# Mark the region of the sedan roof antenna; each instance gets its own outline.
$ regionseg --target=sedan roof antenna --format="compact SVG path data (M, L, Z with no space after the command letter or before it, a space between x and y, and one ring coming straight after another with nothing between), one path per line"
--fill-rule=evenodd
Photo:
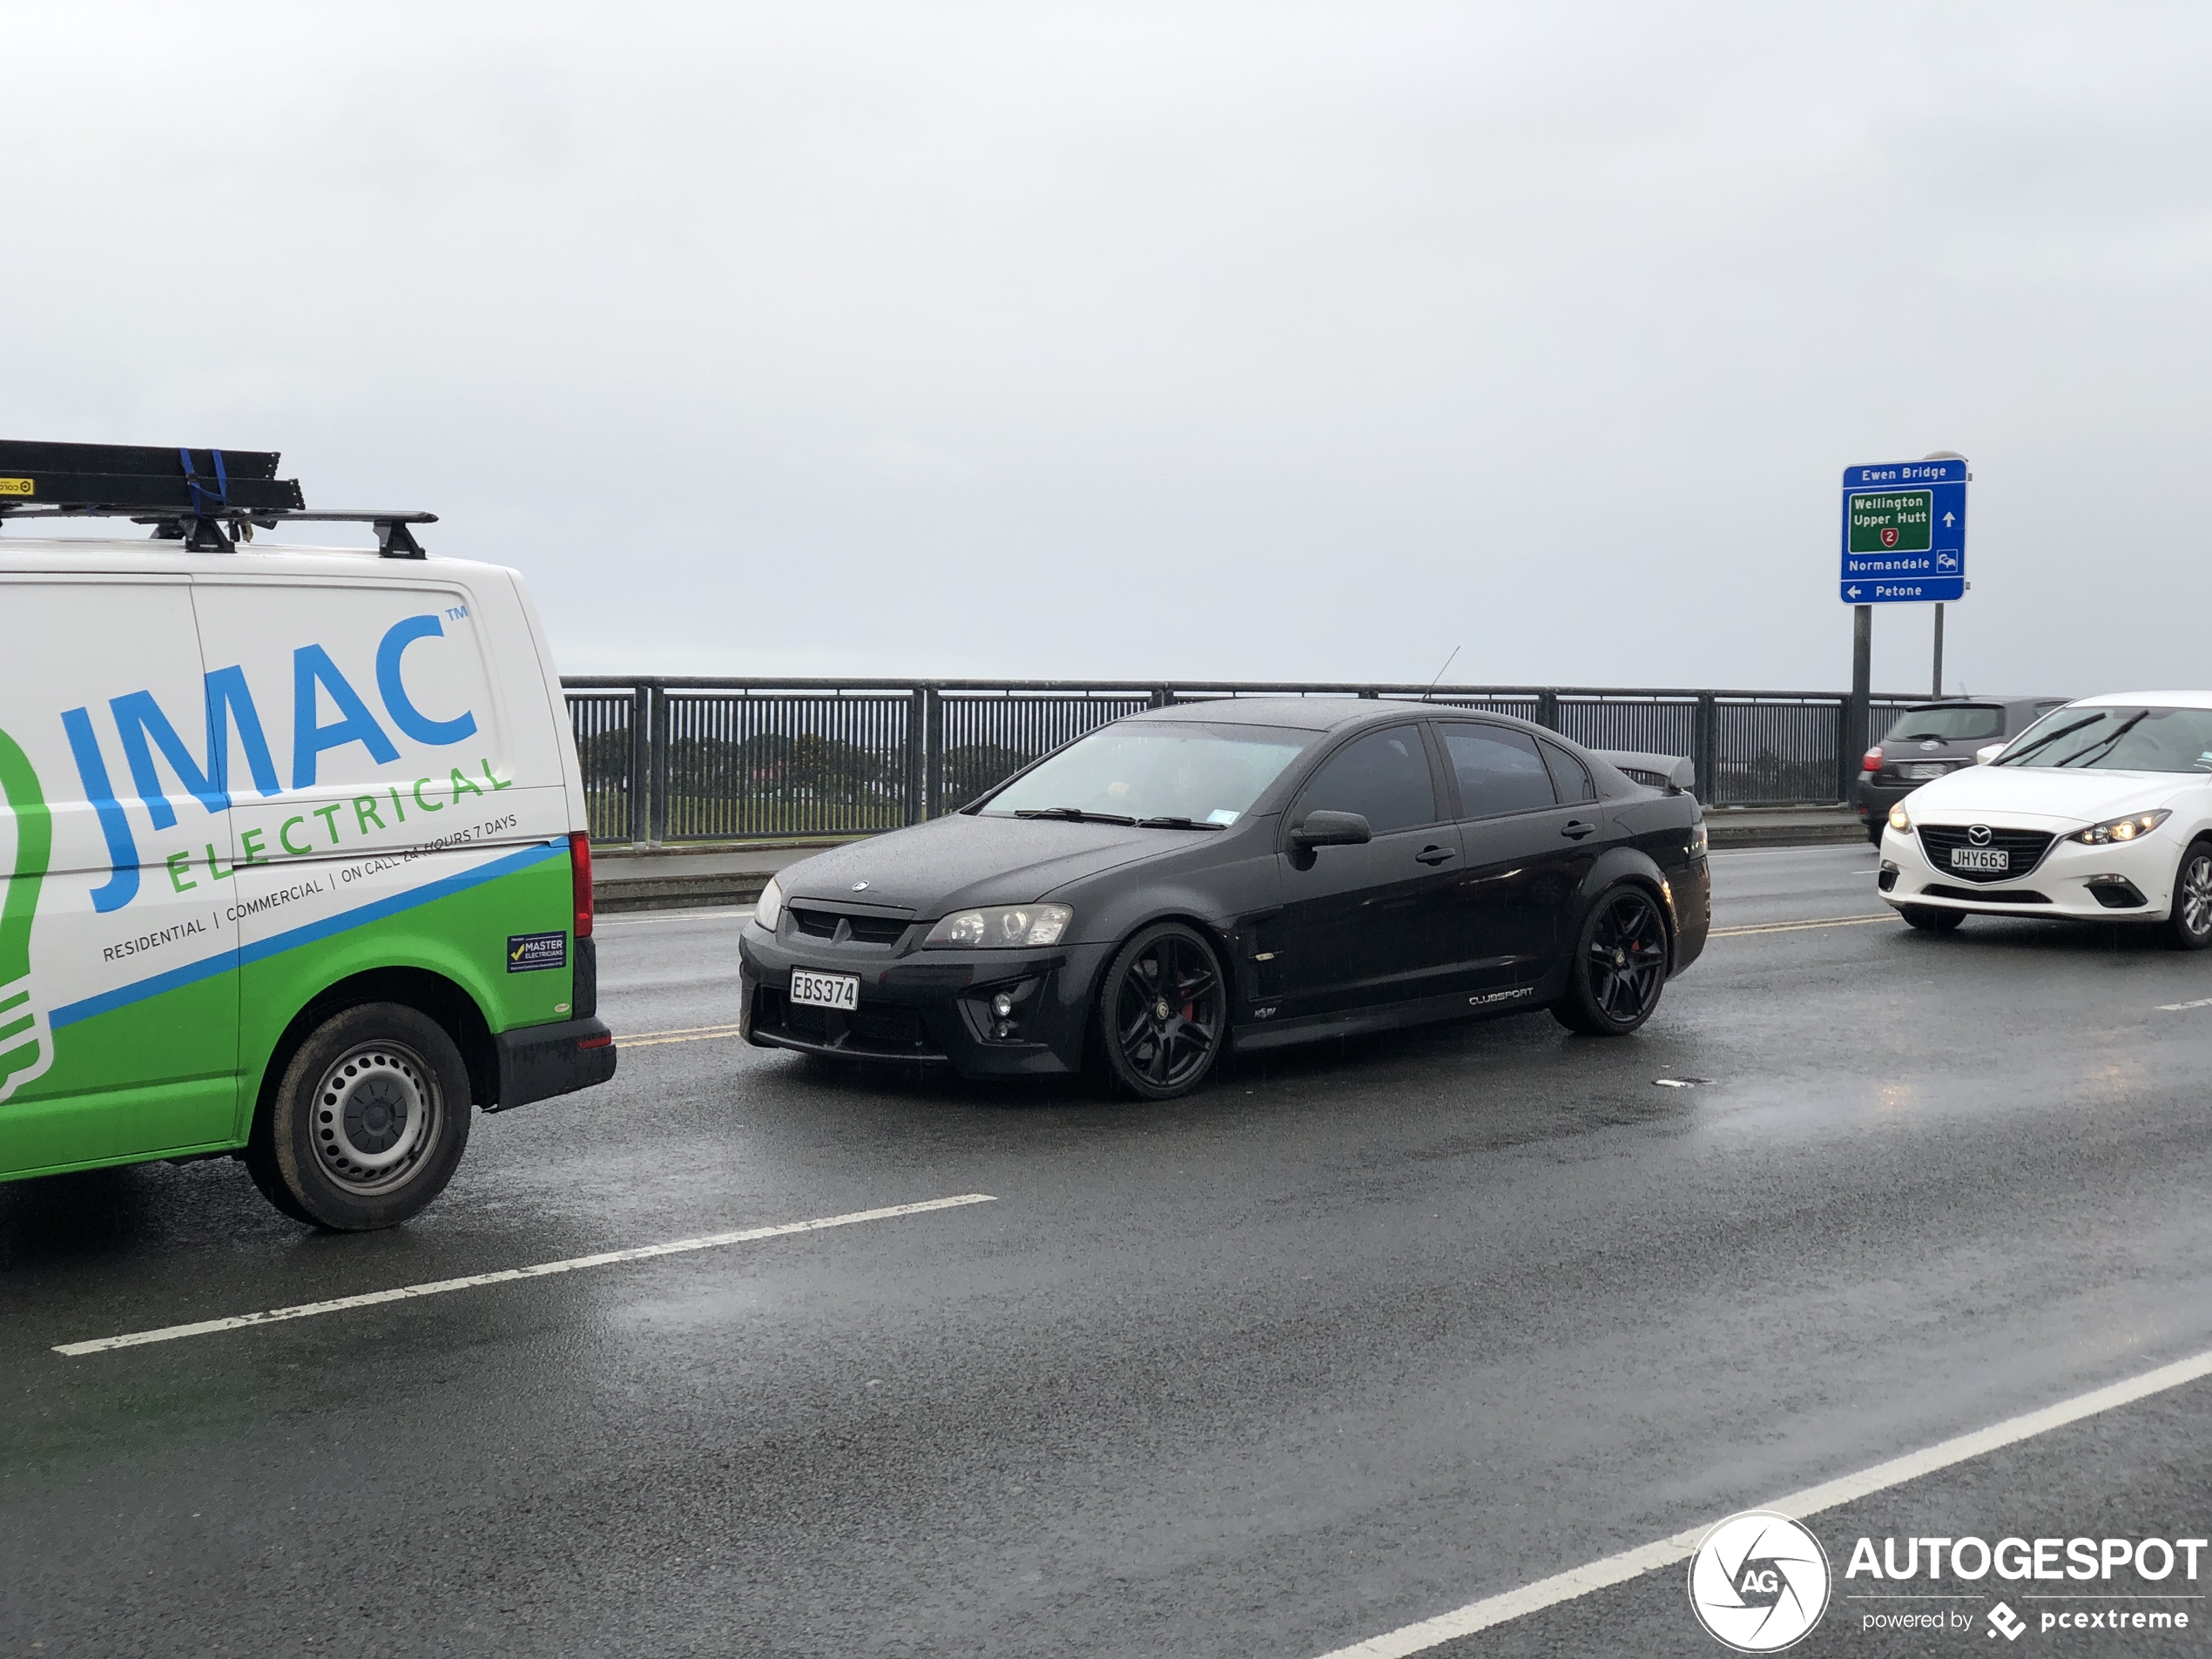
M1424 692L1422 700L1426 702L1441 679L1443 674L1455 659L1461 647L1456 644L1453 650Z

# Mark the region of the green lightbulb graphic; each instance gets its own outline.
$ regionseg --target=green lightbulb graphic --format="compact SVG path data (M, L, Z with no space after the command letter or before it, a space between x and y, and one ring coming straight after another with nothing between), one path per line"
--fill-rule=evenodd
M44 1072L52 1062L52 1040L45 1008L37 1001L31 980L31 927L51 852L51 816L34 768L20 746L3 731L0 731L0 799L3 799L14 844L12 860L0 906L0 1103Z

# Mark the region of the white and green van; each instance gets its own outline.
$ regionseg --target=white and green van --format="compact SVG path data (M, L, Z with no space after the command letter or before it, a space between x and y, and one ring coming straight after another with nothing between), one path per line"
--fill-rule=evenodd
M158 1159L238 1155L271 1201L300 1220L345 1230L387 1226L415 1214L445 1186L466 1147L471 1106L502 1110L609 1079L617 1053L597 1008L586 806L561 690L535 609L510 570L421 556L403 522L379 528L401 555L251 544L238 526L306 515L226 511L212 484L152 540L31 540L18 520L54 476L0 448L0 1180Z

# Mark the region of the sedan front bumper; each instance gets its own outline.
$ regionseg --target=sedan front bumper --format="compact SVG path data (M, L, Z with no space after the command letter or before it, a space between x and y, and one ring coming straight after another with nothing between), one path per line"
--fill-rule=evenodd
M1114 947L1100 943L1026 951L916 952L900 955L880 947L848 946L769 933L749 921L740 934L741 1034L753 1044L852 1059L948 1065L965 1076L1054 1075L1076 1071L1082 1066L1095 986ZM859 977L859 1006L849 1013L793 1004L789 996L792 969ZM1015 1017L1003 1021L994 1013L994 1000L1003 992L1015 1004Z
M2056 920L2158 921L2167 919L2185 844L2159 831L2128 843L2090 846L2065 838L2080 827L2078 820L2063 825L2049 820L1992 821L1994 828L2042 831L2055 835L2047 851L2032 866L1994 880L1973 880L1932 860L1919 832L1885 828L1880 847L1885 864L1896 866L1893 881L1885 868L1880 896L1892 907L1914 906Z

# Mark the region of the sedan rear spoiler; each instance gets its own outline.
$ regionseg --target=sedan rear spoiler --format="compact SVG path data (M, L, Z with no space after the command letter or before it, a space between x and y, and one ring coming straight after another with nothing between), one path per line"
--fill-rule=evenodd
M1691 759L1650 752L1597 749L1590 752L1617 768L1635 781L1646 786L1674 792L1689 792L1694 787L1696 769Z

